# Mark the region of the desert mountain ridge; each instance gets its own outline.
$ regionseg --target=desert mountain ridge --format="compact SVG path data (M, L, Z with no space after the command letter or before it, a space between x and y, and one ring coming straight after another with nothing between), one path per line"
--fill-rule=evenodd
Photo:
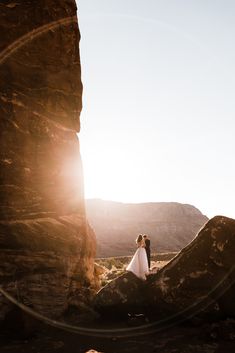
M151 248L153 252L178 251L187 245L196 235L202 226L208 221L208 217L204 215L195 207L191 205L174 202L159 202L137 203L124 203L99 199L86 199L86 205L87 217L90 224L96 233L97 241L97 257L121 256L132 255L135 250L135 238L140 233L149 235L151 239Z

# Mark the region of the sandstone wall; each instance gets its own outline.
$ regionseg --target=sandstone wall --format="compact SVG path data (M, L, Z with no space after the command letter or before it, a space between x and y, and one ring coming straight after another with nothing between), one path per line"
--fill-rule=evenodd
M92 231L87 224L84 205L82 168L77 134L80 128L80 114L82 106L82 90L79 48L80 36L77 21L75 0L21 0L14 2L9 0L1 2L0 7L0 164L0 275L1 285L21 301L31 305L41 313L54 317L60 315L74 297L82 301L89 296L94 283L93 270L93 259L95 252L95 239ZM9 303L0 296L0 320L9 310Z

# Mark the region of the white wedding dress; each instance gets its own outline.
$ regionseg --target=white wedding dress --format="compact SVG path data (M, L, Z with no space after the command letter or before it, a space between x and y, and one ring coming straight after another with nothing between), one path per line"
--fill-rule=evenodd
M140 246L136 251L131 261L125 270L133 272L136 276L144 280L146 280L146 274L148 274L149 270L147 256L145 248Z

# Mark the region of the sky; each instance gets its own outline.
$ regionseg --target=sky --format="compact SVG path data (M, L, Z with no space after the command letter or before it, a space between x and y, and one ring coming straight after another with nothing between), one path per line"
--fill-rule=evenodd
M80 140L84 172L85 198L97 198L125 202L178 202L193 205L210 218L218 214L235 218L235 165L234 161L235 141L235 65L235 48L233 43L235 35L235 0L77 0L79 24L81 34L80 51L82 67L82 77L84 88Z

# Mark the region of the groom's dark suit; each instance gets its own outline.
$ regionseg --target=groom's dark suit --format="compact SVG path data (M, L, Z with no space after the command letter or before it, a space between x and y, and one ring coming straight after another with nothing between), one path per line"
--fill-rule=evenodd
M150 240L146 238L145 241L145 248L147 256L148 261L148 265L150 269L150 253L151 255L150 246Z

